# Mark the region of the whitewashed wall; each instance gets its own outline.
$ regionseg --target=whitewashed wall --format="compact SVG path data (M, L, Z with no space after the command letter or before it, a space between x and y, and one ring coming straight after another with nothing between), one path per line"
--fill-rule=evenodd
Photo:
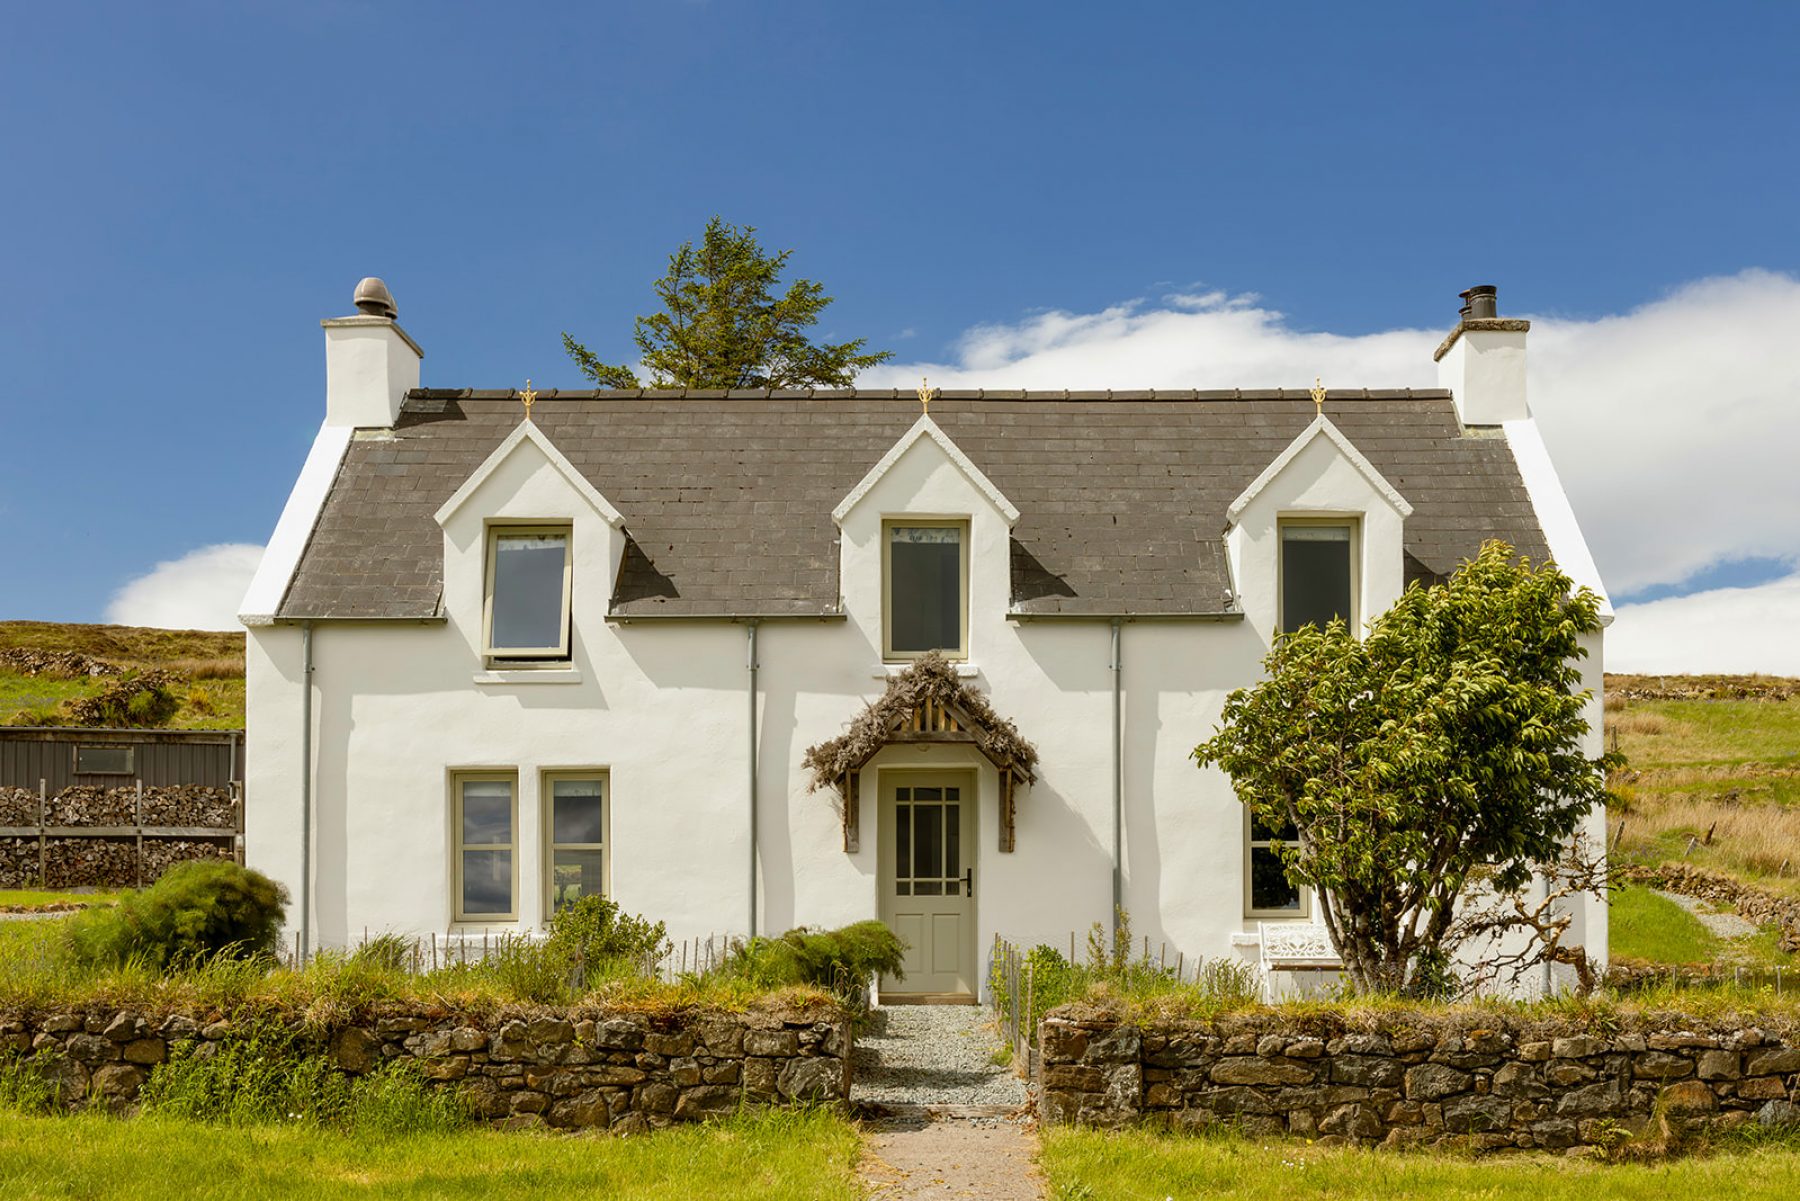
M315 942L335 946L377 931L446 931L452 924L449 773L459 769L517 769L519 788L521 918L514 929L539 929L545 917L539 773L560 768L605 768L610 774L612 892L625 908L665 920L674 939L745 930L749 915L747 629L742 624L656 621L609 625L604 616L621 537L532 444L524 443L445 524L445 622L319 623L315 626ZM978 946L999 933L1014 941L1065 944L1111 910L1112 784L1110 629L1105 622L1009 622L1009 532L1004 513L928 438L912 446L842 520L843 620L763 623L759 632L760 927L764 932L876 917L879 772L902 766L976 765L981 787L976 853ZM1232 936L1256 928L1243 915L1244 818L1222 773L1195 769L1188 752L1213 731L1227 691L1253 682L1274 630L1274 522L1283 512L1363 512L1363 614L1381 610L1401 591L1400 521L1390 505L1327 442L1315 442L1246 509L1231 551L1248 616L1242 621L1139 621L1123 627L1125 906L1153 949L1194 957L1232 954ZM868 765L862 787L861 851L845 854L831 793L809 793L800 762L806 747L834 735L886 686L881 656L881 518L901 514L969 514L971 524L970 661L974 682L1040 749L1039 781L1019 797L1016 852L999 853L995 771L971 752L891 746ZM479 656L484 519L494 515L571 520L575 541L573 664L568 672L493 677ZM300 875L301 631L290 625L249 631L248 862L297 888ZM1582 916L1586 935L1604 947L1604 910Z

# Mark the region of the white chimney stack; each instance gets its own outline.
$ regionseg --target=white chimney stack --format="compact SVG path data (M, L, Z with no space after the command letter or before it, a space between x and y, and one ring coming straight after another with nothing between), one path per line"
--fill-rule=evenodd
M1531 325L1528 320L1500 318L1497 313L1497 288L1482 284L1460 294L1464 302L1458 325L1436 351L1440 386L1451 390L1463 424L1471 426L1492 426L1530 416L1526 396L1526 337Z
M322 320L327 342L327 427L390 428L395 424L406 394L419 386L422 350L396 323L397 310L392 295L381 278L369 277L358 283L353 296L358 315Z

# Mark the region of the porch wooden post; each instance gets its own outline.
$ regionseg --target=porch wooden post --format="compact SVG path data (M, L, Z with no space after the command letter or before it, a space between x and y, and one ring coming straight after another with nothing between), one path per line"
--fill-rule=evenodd
M1015 779L1012 767L1007 767L1000 770L1000 852L1012 852L1015 848Z
M843 848L846 853L857 853L860 848L860 836L859 771L852 770L845 773L840 791L843 802Z

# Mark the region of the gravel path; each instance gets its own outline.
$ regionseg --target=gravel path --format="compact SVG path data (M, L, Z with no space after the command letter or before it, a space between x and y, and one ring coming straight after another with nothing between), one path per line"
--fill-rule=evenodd
M1036 1201L1044 1195L1043 1181L1034 1162L1035 1138L1018 1122L985 1123L955 1121L928 1123L884 1123L870 1131L859 1169L872 1201L904 1201L916 1198L980 1198L984 1201Z
M852 1101L894 1105L1022 1105L1026 1099L1025 1084L1007 1067L995 1066L990 1060L1002 1044L990 1026L990 1014L984 1007L961 1005L910 1005L884 1007L873 1012L871 1028L856 1035Z
M1756 933L1757 927L1733 911L1716 909L1707 902L1675 893L1657 890L1656 895L1666 898L1691 913L1714 934L1725 939L1735 939Z

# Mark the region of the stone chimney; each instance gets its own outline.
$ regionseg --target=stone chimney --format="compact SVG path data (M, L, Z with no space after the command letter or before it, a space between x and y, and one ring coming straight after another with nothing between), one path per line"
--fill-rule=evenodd
M353 298L357 315L322 320L327 342L327 426L363 428L392 428L407 392L419 386L422 349L396 324L397 306L383 280L369 276L357 285Z
M1467 426L1492 426L1530 416L1526 398L1526 337L1531 324L1528 320L1500 318L1497 309L1497 289L1491 285L1478 285L1461 293L1463 303L1457 325L1435 352L1440 385L1452 391L1460 418Z

